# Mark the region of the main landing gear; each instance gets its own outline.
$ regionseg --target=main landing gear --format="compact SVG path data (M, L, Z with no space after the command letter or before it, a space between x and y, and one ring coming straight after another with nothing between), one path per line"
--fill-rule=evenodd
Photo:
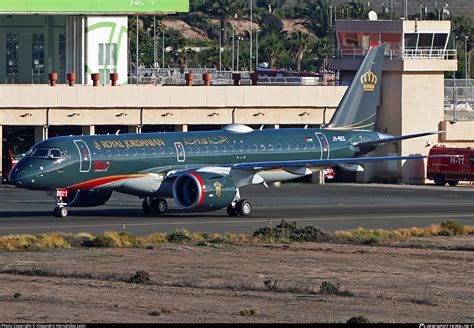
M227 212L229 216L233 216L235 217L240 215L241 216L250 216L252 211L252 206L250 202L247 200L243 199L239 201L234 205L231 204L227 206Z
M168 208L168 205L166 200L162 198L150 198L148 197L143 200L142 205L142 209L144 213L148 215L153 214L160 216L165 214Z

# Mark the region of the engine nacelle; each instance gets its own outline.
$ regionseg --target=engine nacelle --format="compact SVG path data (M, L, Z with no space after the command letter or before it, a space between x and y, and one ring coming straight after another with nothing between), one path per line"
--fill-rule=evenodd
M180 175L173 184L173 195L174 199L179 206L184 209L204 210L205 211L221 209L229 205L234 199L237 189L231 177L219 174L203 172L191 172Z
M103 191L81 190L76 190L72 191L68 191L68 196L63 201L70 207L94 207L104 205L111 197L113 191L107 190Z

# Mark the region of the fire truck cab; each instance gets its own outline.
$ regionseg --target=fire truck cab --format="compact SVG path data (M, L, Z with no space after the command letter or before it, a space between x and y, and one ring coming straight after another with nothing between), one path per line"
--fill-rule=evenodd
M435 146L430 150L429 155L455 155L455 156L443 158L428 158L427 169L427 179L434 180L435 184L439 186L443 186L447 183L451 186L456 186L459 181L474 181L474 149L469 147L465 148L451 148L443 146Z

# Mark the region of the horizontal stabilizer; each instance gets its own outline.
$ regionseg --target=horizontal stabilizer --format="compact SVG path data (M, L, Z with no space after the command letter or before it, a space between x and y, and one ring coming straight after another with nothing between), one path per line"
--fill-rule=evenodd
M379 133L380 139L376 140L359 142L352 144L356 147L363 147L370 146L387 143L395 142L399 141L404 140L421 137L431 135L440 134L446 132L444 131L436 131L432 132L428 132L399 136L396 137L381 133Z

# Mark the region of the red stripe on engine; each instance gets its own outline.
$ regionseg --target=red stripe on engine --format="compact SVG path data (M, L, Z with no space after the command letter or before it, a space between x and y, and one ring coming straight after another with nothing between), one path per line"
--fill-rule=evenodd
M194 176L198 181L200 185L201 189L201 196L199 201L197 205L196 204L196 208L200 207L202 204L204 200L205 192L205 187L202 178L195 172L190 172L190 174Z

